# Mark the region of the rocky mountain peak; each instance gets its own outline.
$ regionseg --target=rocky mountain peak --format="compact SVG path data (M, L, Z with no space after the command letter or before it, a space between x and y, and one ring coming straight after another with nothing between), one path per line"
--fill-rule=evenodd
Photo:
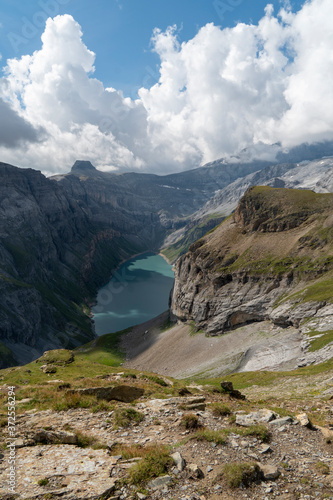
M78 160L77 159L72 167L71 172L71 173L75 175L78 174L90 174L96 173L98 172L96 168L94 167L90 161Z

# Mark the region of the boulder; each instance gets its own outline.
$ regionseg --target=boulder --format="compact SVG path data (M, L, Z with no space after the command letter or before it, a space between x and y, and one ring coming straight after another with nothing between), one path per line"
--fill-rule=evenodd
M70 432L64 431L51 431L43 429L39 429L31 438L36 442L34 443L57 444L71 444L76 445L78 441L76 434Z
M236 424L243 426L248 427L257 423L267 423L272 421L276 419L276 414L270 410L266 409L262 409L248 414L236 414Z
M189 473L189 477L193 479L199 479L204 478L204 474L203 471L199 468L197 464L192 463L190 464L189 464L187 468Z
M293 421L292 417L288 416L284 417L278 418L269 422L271 426L272 425L273 425L277 427L281 427L287 424L291 424Z
M312 428L312 424L309 419L306 413L304 413L296 415L296 418L299 422L301 426L305 427Z
M186 465L185 459L182 456L179 452L176 452L171 455L171 456L175 462L176 465L179 471L180 472L181 472L185 469Z
M159 490L164 488L165 487L169 486L173 483L172 479L169 475L165 475L165 476L158 477L152 480L148 483L148 488L155 490Z
M42 365L40 368L43 372L44 373L48 374L55 373L57 372L57 368L53 365L44 364L46 365Z
M237 399L245 400L246 399L245 395L241 394L241 392L237 390L234 389L233 386L232 382L226 381L222 381L220 384L223 391L223 392L228 393L230 397Z
M141 397L144 393L144 389L138 387L125 385L114 385L116 386L101 387L97 387L78 389L72 390L68 392L73 393L77 393L83 395L93 395L97 397L97 399L104 399L108 401L115 400L127 403L129 403Z
M277 479L280 475L280 473L277 467L272 465L266 464L266 465L259 463L258 464L263 476L263 479L269 481Z

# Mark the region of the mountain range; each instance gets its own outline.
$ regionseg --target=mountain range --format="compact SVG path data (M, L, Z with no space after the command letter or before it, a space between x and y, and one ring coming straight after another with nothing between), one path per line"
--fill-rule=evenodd
M171 252L174 259L186 251L191 244L222 221L235 207L240 197L249 186L256 184L314 189L319 192L329 192L332 187L333 158L326 158L305 163L288 163L274 165L270 162L230 163L220 160L195 170L164 176L134 173L119 174L100 172L88 161L77 161L68 174L47 178L38 171L18 168L4 163L0 164L0 295L0 367L25 363L37 357L45 350L65 347L70 349L87 342L95 337L90 315L90 309L99 287L106 283L120 262L136 254L149 250ZM175 252L173 246L178 244L179 248Z

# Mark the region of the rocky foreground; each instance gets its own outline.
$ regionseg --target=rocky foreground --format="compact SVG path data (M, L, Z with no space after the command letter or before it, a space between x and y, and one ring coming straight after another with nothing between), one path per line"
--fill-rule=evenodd
M110 373L102 382L110 387L118 384L118 401L112 401L113 407L107 407L107 391L104 386L105 410L101 398L100 409L94 413L88 408L77 408L61 411L32 409L18 414L16 423L17 483L15 496L6 490L9 450L4 449L0 455L1 499L57 499L73 500L102 499L106 500L141 499L211 500L216 499L316 499L333 498L332 424L332 407L329 394L308 395L300 400L294 397L282 404L272 393L278 393L278 387L271 389L271 398L259 399L261 390L257 386L241 392L233 390L230 384L224 384L224 389L194 384L177 389L178 395L157 399L148 394L152 391L142 389L142 380L125 373ZM168 458L157 476L149 463L149 456L157 463L165 453ZM157 382L174 391L172 380L158 378ZM62 381L54 379L51 384L66 390ZM138 463L147 468L141 476L137 476ZM125 394L124 400L130 401L140 393L144 394L132 402L121 402L121 393ZM72 398L79 393L82 399L85 389L72 391ZM6 426L2 425L2 440L6 439ZM23 399L18 406L23 406L29 402ZM8 388L2 385L2 392Z

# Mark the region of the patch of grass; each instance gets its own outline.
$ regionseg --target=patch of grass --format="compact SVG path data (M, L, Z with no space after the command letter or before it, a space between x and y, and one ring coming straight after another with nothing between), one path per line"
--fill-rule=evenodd
M260 439L264 442L268 442L270 439L270 433L267 427L263 424L255 424L245 428L233 428L233 430L232 431L245 437L246 436L252 436L256 437Z
M259 480L261 476L261 472L259 467L257 463L253 462L234 462L229 464L225 464L223 468L223 476L229 487L233 489L243 486L247 487L253 482Z
M311 344L308 351L312 352L316 351L324 347L331 342L333 342L333 330L329 330L325 332L311 332L311 336L315 333L319 334L314 336L310 339Z
M325 362L304 367L289 371L279 371L281 372L265 371L241 372L223 376L224 380L232 382L235 389L240 390L245 389L254 385L266 387L266 386L275 385L279 382L282 382L287 379L295 377L305 377L307 378L318 374L322 374L333 370L333 358ZM202 385L210 385L218 387L220 386L221 378L216 378L214 379L199 379L195 382Z
M114 423L116 427L128 427L132 424L137 424L144 420L144 415L140 412L139 412L132 408L118 408L113 412L113 417Z
M188 430L192 429L196 429L200 427L200 425L198 417L193 413L186 413L182 416L180 425L186 429Z
M70 409L79 408L88 408L96 406L97 401L95 396L91 396L87 395L84 396L78 393L67 392L65 395L60 395L54 403L53 402L52 408L56 411L65 411Z
M40 362L43 364L62 365L66 365L72 363L74 360L74 355L72 351L65 349L58 349L54 350L47 351L35 362Z
M169 447L157 445L151 445L141 449L141 460L134 465L129 471L127 480L129 484L132 484L138 486L144 486L151 480L168 472L169 468L173 466L174 462L169 453Z
M109 366L116 367L120 366L124 362L125 358L124 352L119 347L120 341L122 336L132 330L132 328L128 328L121 331L107 334L101 336L89 343L79 348L75 351L77 356L82 357L93 362L103 364Z
M153 375L146 375L143 377L163 387L167 387L168 386L167 382L163 379L157 376Z
M231 415L232 411L231 411L230 407L222 403L215 403L211 404L210 408L214 416L227 416Z
M324 462L318 461L316 464L316 468L318 472L324 475L328 475L330 472L330 467L326 464Z
M40 486L44 486L48 485L49 481L49 479L47 478L43 478L39 480L38 481L38 485Z
M107 449L107 446L102 444L95 436L88 435L83 433L79 431L76 432L77 440L77 445L82 448L86 448L88 447L94 449Z
M191 321L190 326L190 336L194 336L195 335L205 333L204 330L200 329L197 329L196 325L194 321Z
M209 429L202 429L198 431L193 435L192 439L196 439L198 441L203 441L214 442L214 443L223 445L226 443L226 439L225 434L223 431L217 431Z

